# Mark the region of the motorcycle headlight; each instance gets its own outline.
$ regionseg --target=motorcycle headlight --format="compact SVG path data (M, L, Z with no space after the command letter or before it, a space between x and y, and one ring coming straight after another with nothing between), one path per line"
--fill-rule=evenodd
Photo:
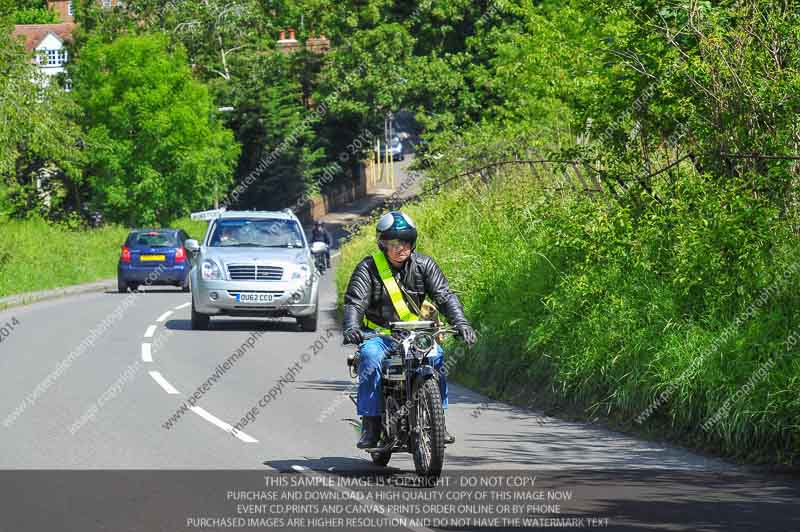
M205 260L202 264L201 271L203 280L222 280L223 277L221 268L213 261L209 260Z
M420 357L424 357L434 346L434 339L432 335L425 333L416 336L413 341L413 346Z

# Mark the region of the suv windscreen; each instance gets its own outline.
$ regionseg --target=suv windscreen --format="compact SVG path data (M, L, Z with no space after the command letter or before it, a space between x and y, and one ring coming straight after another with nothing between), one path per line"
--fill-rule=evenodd
M283 219L223 219L217 221L209 242L209 246L216 247L260 247L283 248L303 248L304 244L302 230L296 221Z
M137 247L158 248L163 247L168 248L179 247L179 243L175 231L137 231L129 234L126 244L129 247Z

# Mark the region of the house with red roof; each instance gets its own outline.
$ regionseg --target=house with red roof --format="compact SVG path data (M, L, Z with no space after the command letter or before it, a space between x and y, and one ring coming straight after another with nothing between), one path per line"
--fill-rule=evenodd
M49 9L58 13L61 22L53 24L33 24L15 25L12 35L24 41L25 48L33 54L33 62L38 65L40 70L45 77L43 83L47 84L50 77L61 73L69 59L67 47L72 41L72 35L77 25L74 21L73 2L64 0L48 0L47 4ZM103 7L111 8L119 4L118 0L101 0Z
M39 67L43 75L47 76L45 80L64 71L64 67L68 60L68 51L66 47L72 40L72 34L76 26L72 21L58 24L44 24L16 25L12 33L13 36L24 40L25 48L33 54L33 60Z

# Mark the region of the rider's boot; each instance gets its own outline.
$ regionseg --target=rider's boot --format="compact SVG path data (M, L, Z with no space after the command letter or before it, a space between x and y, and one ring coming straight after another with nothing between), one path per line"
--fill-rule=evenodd
M360 439L357 444L357 447L361 449L375 447L378 443L381 431L381 416L364 416L362 419L362 434Z

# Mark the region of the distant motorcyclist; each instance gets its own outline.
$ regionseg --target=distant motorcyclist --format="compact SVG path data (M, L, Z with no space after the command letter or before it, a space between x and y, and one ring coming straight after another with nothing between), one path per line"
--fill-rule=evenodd
M332 244L331 236L325 228L323 222L317 219L314 224L311 237L311 242L324 242L328 247L325 254L325 264L326 268L330 268L330 248Z
M392 211L380 218L377 224L377 242L379 251L363 259L356 267L350 279L344 298L343 332L345 343L359 344L357 412L362 418L363 431L357 446L361 448L375 447L380 439L382 410L381 381L382 361L392 347L391 340L381 335L364 341L363 331L370 330L386 333L389 322L420 319L409 308L420 310L427 295L434 302L470 346L476 342L475 332L465 317L463 308L457 296L450 291L448 281L432 257L415 252L417 230L413 220L402 212ZM433 365L440 375L440 389L443 406L447 409L448 399L447 383L443 369L444 363L443 350L438 346L438 354L433 360ZM445 430L445 443L453 443L456 439Z

